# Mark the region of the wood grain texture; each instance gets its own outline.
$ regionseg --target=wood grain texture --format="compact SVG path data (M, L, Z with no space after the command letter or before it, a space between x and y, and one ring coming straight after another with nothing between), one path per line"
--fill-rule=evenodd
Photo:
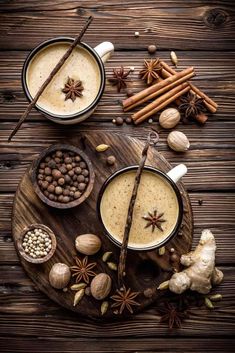
M118 0L80 0L44 0L37 2L30 0L2 0L0 4L0 117L0 333L0 351L9 352L100 352L138 352L230 352L234 350L234 291L235 287L234 276L235 227L234 218L234 181L235 123L234 119L235 103L235 60L234 2L230 0L206 1L202 0L182 1L148 0L144 1ZM96 17L84 40L94 46L103 40L112 40L117 50L106 66L107 76L111 75L113 67L132 66L136 68L132 76L133 90L137 91L145 85L137 77L144 58L151 58L146 49L149 44L156 44L159 50L156 54L169 63L169 50L175 50L179 58L179 69L194 65L197 75L194 79L197 86L219 103L219 111L211 117L203 128L195 124L179 125L179 129L187 134L191 143L191 150L184 155L171 152L166 145L167 131L162 132L159 149L173 165L183 161L189 166L189 173L184 182L189 190L195 221L194 246L203 228L211 228L217 238L217 263L224 265L225 281L216 291L223 291L224 299L213 312L195 310L182 329L169 332L165 325L160 325L155 306L129 320L116 324L100 326L77 317L53 303L36 289L19 264L12 240L10 222L13 194L21 177L31 162L43 148L55 142L70 138L82 131L119 132L142 140L151 125L147 123L137 128L130 126L117 127L110 123L113 118L124 115L118 102L125 97L125 93L117 94L116 89L107 83L105 93L95 114L85 123L74 128L62 128L52 124L35 111L11 145L7 144L6 140L15 122L23 111L27 103L22 91L20 78L23 61L29 50L42 41L55 35L75 36L90 13ZM135 30L140 32L140 38L133 37ZM198 199L204 199L203 205L199 206Z
M18 186L14 202L12 218L12 232L16 248L19 253L19 242L23 229L30 224L38 223L47 225L56 235L57 245L55 253L49 261L39 266L28 262L20 256L21 263L29 276L42 291L59 304L83 316L102 319L100 312L100 302L86 296L82 300L81 304L73 306L74 291L65 292L56 290L51 287L48 281L48 274L54 263L61 262L71 266L75 265L73 259L76 254L74 242L77 235L90 233L100 235L102 242L102 253L106 251L112 251L114 261L118 263L119 253L119 248L106 237L100 222L97 217L97 200L100 189L105 181L113 172L126 166L138 164L144 144L138 140L115 134L93 133L80 134L69 142L81 149L81 136L86 138L86 147L83 151L92 163L96 178L93 190L89 198L78 207L67 210L52 209L40 200L36 194L30 179L31 170L27 170ZM193 220L190 202L182 183L178 183L179 190L181 191L184 209L182 235L174 238L167 244L165 256L159 256L157 251L139 252L128 251L125 284L134 291L140 292L138 301L140 306L132 309L140 311L157 299L162 296L162 292L158 291L149 299L142 294L147 287L156 287L164 281L170 278L172 271L172 265L169 260L169 249L173 247L179 255L189 251L192 243L193 225ZM148 150L148 156L145 164L153 166L163 171L171 170L169 164L153 147ZM112 289L114 294L117 287L117 279L116 272L109 270L102 260L102 254L98 253L89 260L97 264L94 271L98 273L107 272L112 279ZM111 148L106 152L98 154L95 149L101 140ZM106 157L111 153L116 156L115 166L110 167L106 165ZM110 307L104 318L116 318ZM31 211L24 213L25 208Z
M93 15L95 19L91 27L84 37L84 40L92 44L96 44L98 32L100 42L111 38L116 47L120 49L142 49L156 40L159 48L196 49L207 50L209 45L213 42L213 50L234 49L234 38L229 35L234 29L234 9L231 2L211 2L207 3L199 2L191 3L168 1L166 6L164 1L147 1L144 5L140 2L124 1L101 1L97 2L91 1L68 1L64 2L50 1L48 5L46 1L35 6L29 1L27 3L15 1L6 6L5 2L1 7L2 15L2 30L0 40L0 45L5 49L25 49L31 48L44 39L58 35L76 36L84 23L86 17ZM133 37L135 30L140 32L140 38ZM58 17L63 17L63 24L58 26ZM187 33L187 41L185 41L185 33ZM218 38L217 31L221 34Z

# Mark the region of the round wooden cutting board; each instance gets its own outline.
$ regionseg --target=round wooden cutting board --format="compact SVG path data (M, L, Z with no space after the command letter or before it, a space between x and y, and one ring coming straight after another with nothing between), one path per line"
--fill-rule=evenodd
M97 263L95 273L106 272L112 277L112 290L111 295L115 293L117 282L117 272L109 269L106 263L102 262L102 256L105 251L113 251L112 261L118 263L120 249L107 238L97 216L96 204L99 191L104 181L115 171L125 166L138 164L144 143L139 140L122 135L96 132L82 134L66 143L72 144L83 150L88 156L93 164L96 176L94 188L89 198L82 204L72 209L64 210L54 209L44 204L35 193L29 177L29 169L24 175L20 182L15 196L12 220L12 232L17 249L17 240L25 227L34 223L40 223L44 224L53 230L57 238L57 247L54 255L47 263L39 265L28 263L21 257L21 262L28 275L35 283L39 289L60 305L87 317L94 318L118 318L111 306L113 300L109 299L110 304L107 313L101 317L100 310L101 303L86 294L77 306L73 307L73 300L75 292L70 290L70 285L67 291L53 289L48 283L48 274L53 264L59 262L65 263L70 266L74 265L74 256L82 257L75 250L74 241L77 235L88 233L93 233L99 235L102 241L102 248L98 254L89 257L89 261ZM135 312L143 309L163 294L157 289L150 298L146 298L142 291L148 288L155 288L172 275L172 265L169 260L171 248L175 248L176 252L180 255L189 251L191 247L193 234L193 220L190 202L188 195L180 181L178 185L182 195L184 207L184 216L181 230L177 236L166 245L167 250L164 256L159 256L158 251L140 252L128 251L125 282L127 287L140 292L136 300L141 304L133 308ZM150 147L146 164L157 168L163 171L167 171L171 169L170 165L156 149L157 148ZM117 161L115 165L111 167L107 166L105 158L110 155L114 155ZM109 149L102 153L96 152L95 147L102 143L110 145ZM124 311L124 315L129 313ZM71 283L74 283L72 278Z

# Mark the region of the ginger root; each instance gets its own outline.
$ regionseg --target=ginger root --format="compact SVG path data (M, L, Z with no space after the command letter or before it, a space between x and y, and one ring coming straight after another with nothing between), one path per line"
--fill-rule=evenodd
M180 272L174 274L169 281L169 289L173 292L179 294L183 293L185 290L190 289L198 292L202 294L206 294L210 292L212 285L216 285L220 284L223 278L223 274L220 270L215 267L215 257L216 245L214 236L210 230L207 229L202 231L202 234L199 243L194 251L189 252L188 254L182 255L180 260L181 264L188 268Z

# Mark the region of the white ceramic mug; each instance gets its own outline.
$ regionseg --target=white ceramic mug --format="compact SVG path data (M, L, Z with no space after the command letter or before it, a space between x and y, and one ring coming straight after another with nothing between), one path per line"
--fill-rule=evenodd
M90 53L95 60L98 65L100 74L100 86L99 91L95 99L89 106L82 110L74 114L64 116L56 115L44 109L36 104L36 109L48 118L56 123L68 125L71 124L75 124L85 120L93 113L98 104L98 103L102 96L105 86L105 71L104 64L109 58L114 50L114 45L110 42L104 42L97 45L94 49L85 43L80 43L79 45ZM58 43L72 43L74 39L69 37L56 37L48 40L40 44L32 50L26 59L23 67L22 74L22 83L25 94L29 101L31 101L32 97L29 91L26 78L27 76L27 70L31 61L35 56L38 52L50 45Z

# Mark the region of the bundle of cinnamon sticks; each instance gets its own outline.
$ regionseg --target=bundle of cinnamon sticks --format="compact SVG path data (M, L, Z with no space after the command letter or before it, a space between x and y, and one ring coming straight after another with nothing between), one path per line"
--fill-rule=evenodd
M195 86L188 82L195 74L194 68L190 67L180 72L174 71L168 64L161 60L162 71L161 69L161 79L155 84L139 92L133 96L128 98L122 102L124 111L128 111L150 100L154 99L153 101L137 112L132 115L132 119L136 125L139 124L171 103L174 102L179 105L179 97L185 94L186 92L191 91L199 97L202 98L206 108L212 113L216 112L217 108L217 104L205 94L202 92Z

